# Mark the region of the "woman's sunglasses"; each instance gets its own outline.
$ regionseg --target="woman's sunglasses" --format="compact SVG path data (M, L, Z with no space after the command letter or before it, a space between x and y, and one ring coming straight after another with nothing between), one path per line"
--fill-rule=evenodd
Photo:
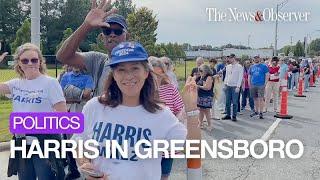
M29 64L30 60L32 64L37 64L39 60L40 59L35 58L29 59L25 58L20 60L22 64Z
M104 35L109 36L112 32L116 35L119 36L123 34L124 30L122 29L114 29L106 28L102 28L102 31Z

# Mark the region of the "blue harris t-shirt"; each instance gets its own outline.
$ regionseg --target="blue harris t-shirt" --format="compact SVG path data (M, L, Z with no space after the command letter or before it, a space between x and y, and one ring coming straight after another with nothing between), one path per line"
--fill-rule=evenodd
M265 83L266 74L269 72L269 68L264 64L260 64L262 63L258 64L255 64L251 66L249 70L249 74L251 77L251 85L256 86L263 86Z

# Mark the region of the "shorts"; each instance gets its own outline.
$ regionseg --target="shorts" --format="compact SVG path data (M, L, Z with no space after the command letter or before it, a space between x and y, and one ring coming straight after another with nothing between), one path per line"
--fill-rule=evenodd
M205 97L198 97L197 100L197 107L206 109L207 108L212 108L213 101L213 97L209 96Z
M250 89L250 93L251 97L256 98L263 98L264 96L265 91L265 87L264 85L262 86L252 86Z
M172 167L173 162L173 158L162 158L161 163L161 170L162 176L167 177L170 175Z

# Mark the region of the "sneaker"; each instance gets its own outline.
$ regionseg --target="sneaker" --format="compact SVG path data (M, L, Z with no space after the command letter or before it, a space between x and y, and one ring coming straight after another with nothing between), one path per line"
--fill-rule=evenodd
M233 116L232 118L232 122L233 120L234 122L238 120L237 119L236 116Z
M259 115L259 119L264 119L263 116L263 114L261 112Z
M221 118L223 120L230 120L231 118L231 117L227 115Z
M239 111L241 112L238 112L239 115L243 115L243 112Z
M210 119L216 120L220 120L220 118L213 117Z
M225 110L224 112L220 113L222 114L226 114Z
M250 114L250 117L254 117L254 116L258 115L258 112L252 112L254 113Z

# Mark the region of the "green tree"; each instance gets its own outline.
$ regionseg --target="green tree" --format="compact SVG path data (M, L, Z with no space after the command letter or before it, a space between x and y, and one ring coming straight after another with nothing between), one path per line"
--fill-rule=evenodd
M101 52L106 54L108 53L104 45L102 34L99 34L96 39L96 43L94 43L90 44L90 49L94 51Z
M10 42L13 42L17 31L21 26L23 22L26 18L28 14L28 9L24 8L25 4L26 4L25 0L0 0L0 43L1 41L3 51L7 51L9 52L11 51L13 53L10 48L11 48Z
M183 50L187 51L188 50L192 50L192 46L188 43L183 43L182 46Z
M63 31L63 37L61 41L56 47L56 52L59 50L65 40L69 38L73 32L74 31L70 28L67 28L67 29Z
M40 1L41 9L40 13L41 19L41 39L44 45L43 53L46 54L54 54L56 49L56 46L59 44L61 37L62 39L64 27L61 27L61 19L60 21L62 7L65 5L64 0L42 0ZM72 21L71 18L70 21Z
M64 6L61 11L61 17L59 21L61 28L58 29L63 29L70 28L74 30L76 30L83 22L85 18L91 7L91 5L90 1L86 0L67 0ZM91 46L91 44L96 43L96 39L99 33L100 33L100 29L96 29L96 30L90 32L85 39L80 45L80 49L84 51L89 51Z
M23 44L31 41L31 24L29 19L26 19L23 23L21 27L17 30L14 42L12 43L11 44L11 48L12 52L15 52L16 48Z
M118 12L117 13L125 17L126 18L127 18L129 14L134 13L136 8L134 4L133 6L132 0L116 0L113 4L114 7L118 9Z
M175 56L174 47L172 43L170 41L166 46L166 52L167 56L171 58Z
M131 40L139 42L144 46L150 55L154 55L155 53L155 43L157 39L156 37L157 35L155 31L157 30L158 22L155 15L153 15L153 11L145 7L142 7L136 11L131 14L128 15L127 21L128 25L128 29L130 33Z
M297 58L298 57L304 56L304 49L303 44L299 41L298 41L295 46L294 50L294 54Z
M320 55L320 40L319 38L314 40L310 43L309 47L309 50L311 55Z
M294 47L289 46L291 45L287 45L285 46L278 51L281 52L285 54L285 56L289 56L288 55L293 49L294 51Z

